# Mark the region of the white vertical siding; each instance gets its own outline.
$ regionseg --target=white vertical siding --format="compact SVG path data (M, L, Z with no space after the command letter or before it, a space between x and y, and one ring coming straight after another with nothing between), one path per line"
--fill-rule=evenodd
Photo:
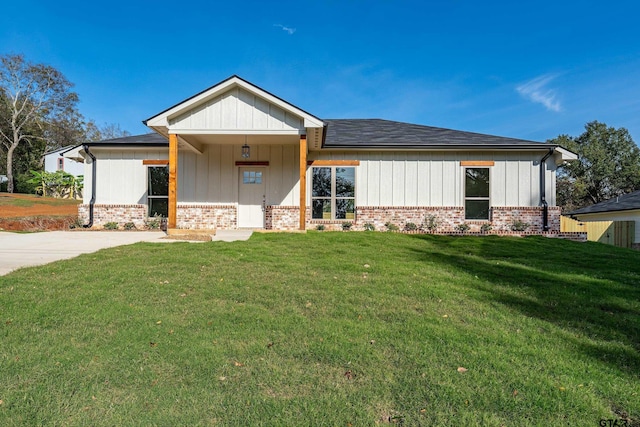
M313 152L313 159L326 160L346 159L361 160L356 172L357 182L356 203L360 206L464 206L464 168L460 162L464 160L487 160L494 161L494 166L490 167L490 194L492 206L540 206L539 160L543 156L539 153L469 152L371 152L361 153ZM553 161L548 159L546 176L547 200L552 207L555 203L555 168Z
M96 204L129 204L146 203L147 185L147 168L141 163L145 159L168 159L168 152L164 150L131 150L127 149L117 150L109 150L91 149L97 160L96 167ZM85 184L84 202L88 204L91 198L92 163L86 163L85 170L86 177Z
M304 129L302 118L292 114L273 104L269 103L263 99L241 88L234 88L204 104L194 108L182 115L170 121L170 127L174 129L189 129L193 130L208 129L247 130L299 130Z
M463 160L491 160L496 163L491 168L491 205L496 206L540 206L539 172L541 155L536 153L412 152L395 153L391 152L312 152L309 159L330 160L360 160L360 166L356 167L356 203L360 206L462 206L464 202L464 167L459 163ZM240 146L228 144L204 145L203 155L180 150L178 166L178 201L182 203L236 203L238 199L238 169L234 161L242 161ZM141 162L146 159L168 159L167 150L124 150L94 150L97 160L97 203L122 204L146 203L147 181L147 169ZM250 161L269 161L266 194L268 204L297 206L299 201L298 146L294 144L266 144L253 146ZM550 206L555 205L555 165L550 158L546 166L546 197ZM91 199L91 163L86 163L85 168L86 183L85 204ZM311 172L307 181L310 189Z
M178 189L178 202L183 203L236 203L238 191L238 169L235 165L235 161L243 161L240 147L232 145L205 145L202 155L184 151L179 153ZM268 204L290 205L297 205L298 185L298 161L296 145L259 145L252 147L252 151L250 161L269 161L269 166L265 167L259 166L255 168L268 168L266 186L266 196Z

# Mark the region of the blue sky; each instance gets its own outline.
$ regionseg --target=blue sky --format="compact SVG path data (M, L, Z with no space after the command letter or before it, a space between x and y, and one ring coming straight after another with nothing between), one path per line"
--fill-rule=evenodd
M79 111L99 124L116 123L135 135L149 130L140 122L235 73L320 118L380 118L541 141L563 134L579 135L588 121L598 120L615 127L627 127L637 144L640 140L640 31L637 27L640 2L624 0L607 2L583 1L466 1L462 0L414 1L190 1L24 1L4 4L0 16L0 54L22 53L30 60L54 65L74 84L81 101Z

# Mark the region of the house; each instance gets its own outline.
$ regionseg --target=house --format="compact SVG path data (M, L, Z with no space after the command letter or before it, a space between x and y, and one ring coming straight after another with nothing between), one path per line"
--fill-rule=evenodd
M71 145L49 151L44 154L44 170L47 172L54 172L61 170L77 177L84 174L84 168L83 159L80 160L66 157L64 155L67 151L75 147Z
M556 166L565 161L576 159L576 155L557 145L377 119L322 119L237 76L233 76L143 121L153 131L148 134L87 143L64 155L85 161L85 199L79 209L81 218L89 225L101 225L109 221L142 223L151 215L166 215L169 229L229 229L246 228L276 230L315 229L319 224L328 229L341 229L344 222L351 222L354 229L375 228L382 231L389 222L402 228L407 223L422 224L427 219L438 224L438 231L451 232L464 222L475 232L484 224L490 224L494 230L511 230L513 222L526 223L530 233L560 233L560 208L555 205Z
M634 234L631 247L635 249L640 249L640 190L634 192L618 196L605 201L570 212L566 215L583 222L596 221L635 221Z

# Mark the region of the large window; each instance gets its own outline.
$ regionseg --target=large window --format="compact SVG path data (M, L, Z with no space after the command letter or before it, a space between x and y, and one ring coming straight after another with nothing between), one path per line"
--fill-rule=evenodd
M489 168L472 168L470 167L465 169L465 219L470 220L489 220L490 203L489 194Z
M313 177L312 180L312 218L333 220L338 219L354 219L355 207L355 167L335 167L316 167L312 168Z
M148 167L148 192L147 196L148 202L148 216L150 217L157 216L168 217L168 184L169 170L168 166L154 167Z

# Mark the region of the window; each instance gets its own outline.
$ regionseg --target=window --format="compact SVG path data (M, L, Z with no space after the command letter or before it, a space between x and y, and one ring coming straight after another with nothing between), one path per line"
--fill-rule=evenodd
M148 192L147 196L148 202L148 216L151 217L156 216L168 217L168 185L169 169L167 165L162 167L148 167Z
M63 157L59 157L57 163L57 170L64 170L64 159Z
M312 168L312 219L328 219L332 220L349 219L354 219L355 207L355 167L339 167L316 167Z
M470 220L489 220L489 208L490 204L489 197L489 168L465 168L465 219Z
M258 171L243 171L243 184L262 184L262 172Z

